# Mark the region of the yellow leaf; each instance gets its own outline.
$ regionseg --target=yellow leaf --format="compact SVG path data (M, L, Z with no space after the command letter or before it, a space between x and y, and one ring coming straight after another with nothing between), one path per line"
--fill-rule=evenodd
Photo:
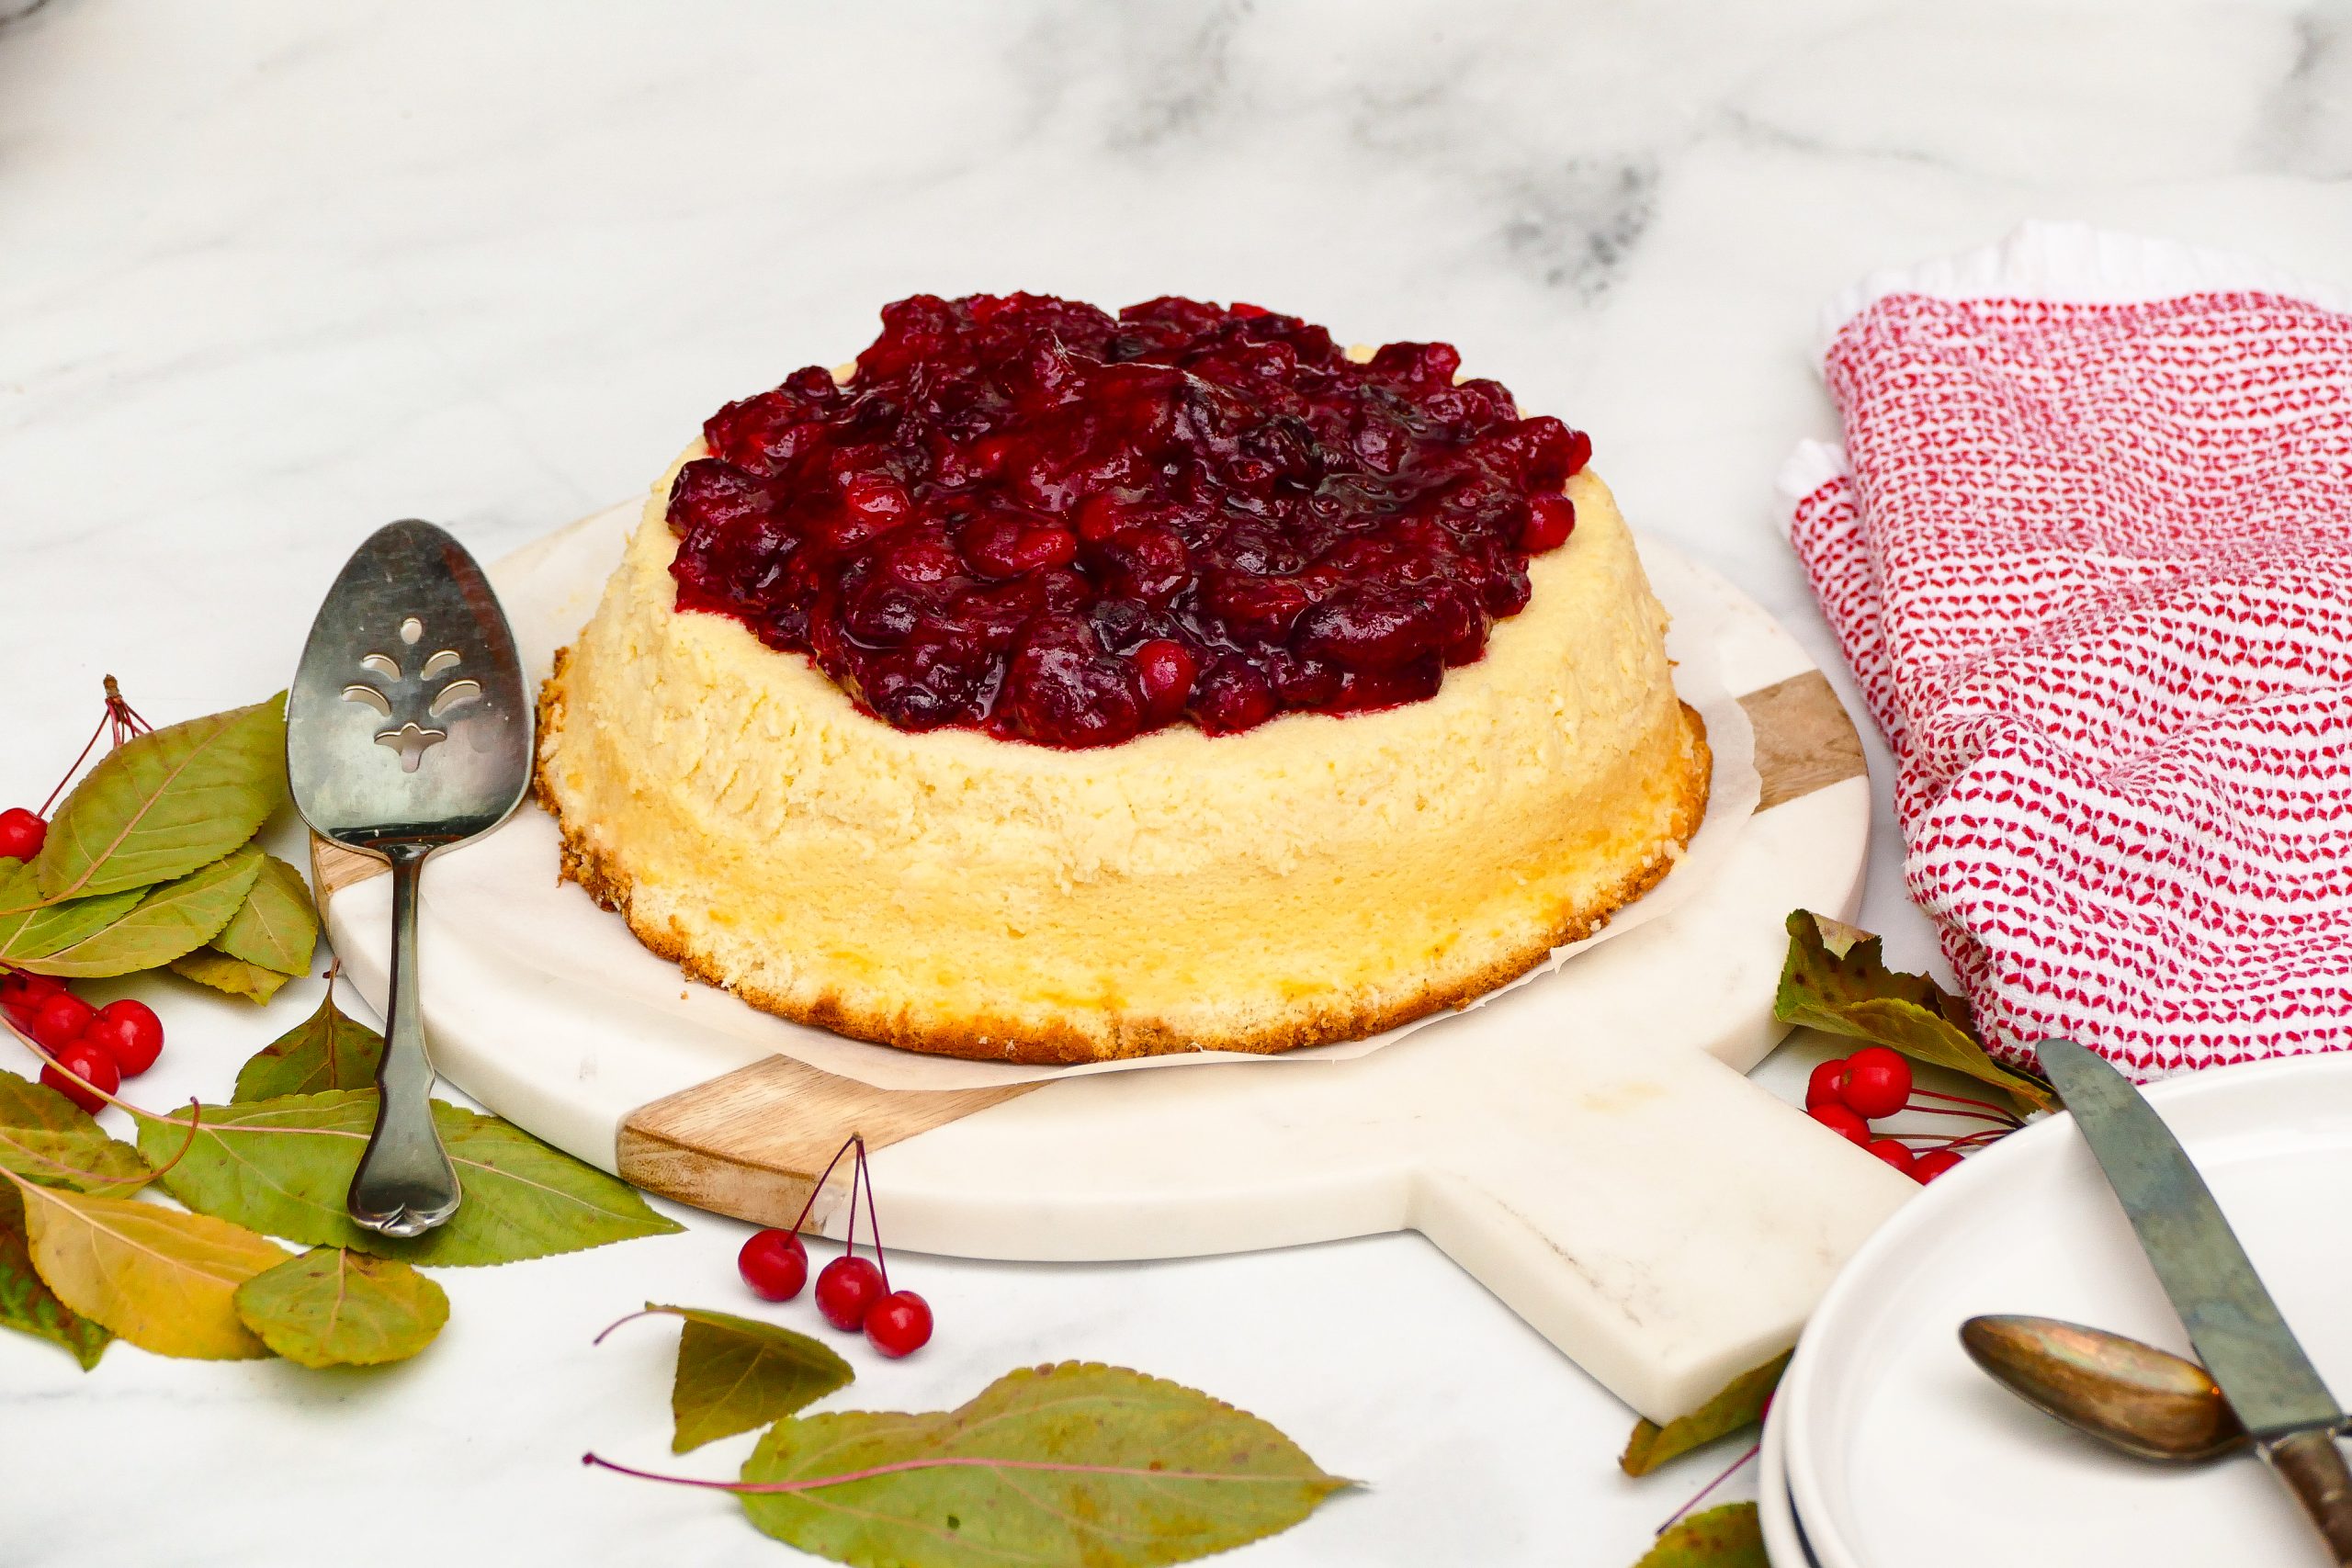
M379 1365L413 1357L434 1339L448 1317L448 1301L439 1284L403 1263L334 1247L321 1247L272 1268L239 1287L235 1299L241 1319L277 1354L307 1367Z
M210 943L221 953L256 967L288 976L308 974L314 954L318 922L311 897L300 872L281 859L265 854L261 870L244 902Z
M261 1236L234 1224L145 1201L103 1197L19 1183L32 1261L41 1279L62 1303L140 1347L165 1356L199 1359L248 1359L266 1356L270 1351L241 1321L233 1306L234 1292L245 1280L285 1261L289 1255Z
M1792 1352L1785 1352L1739 1375L1702 1406L1661 1427L1645 1418L1637 1423L1619 1460L1620 1466L1628 1475L1644 1475L1677 1457L1744 1427L1761 1422Z
M1741 1502L1713 1508L1680 1520L1661 1533L1653 1548L1635 1563L1634 1568L1772 1568L1762 1543L1758 1504Z
M221 992L265 1005L293 976L255 964L207 946L172 960L167 967L182 977Z

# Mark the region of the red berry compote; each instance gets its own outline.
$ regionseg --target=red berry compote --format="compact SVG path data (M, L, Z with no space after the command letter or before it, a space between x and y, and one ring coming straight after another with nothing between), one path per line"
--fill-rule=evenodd
M704 426L708 456L684 465L669 495L678 608L733 615L772 648L804 652L864 709L902 730L960 727L1057 748L1097 748L1187 720L1213 736L1246 730L1290 711L1344 713L1423 700L1438 692L1446 668L1480 659L1492 624L1527 604L1529 558L1568 539L1575 513L1561 487L1589 458L1589 440L1550 416L1524 420L1497 381L1454 378L1460 356L1446 344L1391 344L1360 365L1321 328L1252 307L1161 298L1118 313L1046 296L901 299L845 384L818 367L718 412Z

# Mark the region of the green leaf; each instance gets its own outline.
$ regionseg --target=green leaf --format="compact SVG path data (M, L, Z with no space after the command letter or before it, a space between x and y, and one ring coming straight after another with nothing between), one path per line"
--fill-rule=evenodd
M643 1312L684 1319L673 1384L673 1452L685 1452L711 1441L770 1423L851 1383L854 1374L847 1361L814 1338L782 1326L720 1312L648 1303Z
M218 1219L136 1200L85 1194L18 1182L15 1187L24 1204L29 1251L35 1269L58 1298L76 1313L156 1354L194 1359L249 1359L267 1355L266 1348L235 1315L232 1294L242 1282L286 1259L286 1253L252 1231Z
M320 1247L257 1274L237 1288L232 1301L239 1318L277 1354L308 1367L383 1364L413 1357L434 1339L448 1318L448 1300L440 1286L405 1263L334 1247Z
M1740 1501L1703 1511L1683 1518L1661 1533L1650 1550L1634 1564L1634 1568L1772 1568L1763 1545L1758 1505Z
M2006 1091L2026 1110L2055 1110L2055 1095L2039 1076L1995 1061L1977 1038L1966 1002L1926 976L1888 971L1881 956L1881 938L1826 917L1799 909L1787 918L1791 942L1775 1001L1776 1019L1887 1046L1913 1059L1951 1069Z
M287 976L307 975L315 952L319 923L310 891L300 871L278 857L265 855L260 872L245 901L210 943L221 953L254 966Z
M261 966L230 955L208 946L172 960L167 967L183 977L230 995L242 997L259 1004L266 1004L280 988L297 976Z
M187 721L130 739L101 759L59 807L33 864L40 890L49 900L150 886L183 876L243 845L286 798L283 694L264 703Z
M40 1184L121 1194L143 1186L153 1173L137 1149L108 1135L89 1114L47 1086L0 1070L0 1168Z
M26 1229L23 1204L13 1185L0 1180L0 1325L55 1342L72 1353L85 1371L95 1366L113 1337L105 1327L74 1312L56 1297L33 1267Z
M1618 1463L1628 1475L1644 1475L1680 1455L1761 1420L1771 1395L1791 1359L1786 1352L1738 1376L1698 1410L1661 1427L1644 1418L1634 1427Z
M921 1562L928 1567L1127 1568L1189 1561L1280 1532L1307 1517L1324 1498L1353 1483L1328 1474L1272 1426L1195 1391L1121 1368L1070 1363L1011 1372L956 1411L924 1414L831 1414L781 1420L763 1437L741 1473L745 1483L772 1489L740 1494L756 1528L797 1548L842 1562L874 1565Z
M373 1090L324 1093L202 1108L199 1128L185 1158L160 1178L167 1190L192 1208L305 1245L344 1247L421 1264L464 1267L524 1260L684 1228L656 1213L633 1188L529 1136L502 1121L435 1100L435 1121L461 1180L464 1200L453 1220L413 1241L389 1237L355 1226L345 1211L347 1188L374 1120L377 1096ZM141 1124L141 1147L153 1160L167 1157L187 1135L184 1111Z
M134 907L111 923L51 953L20 962L17 966L38 973L75 977L117 976L162 966L201 947L227 923L246 897L261 868L262 852L247 846L171 882L151 888Z
M342 1089L366 1089L373 1087L385 1042L377 1032L345 1014L335 1005L331 984L312 1015L248 1060L238 1075L232 1099L243 1102Z
M9 911L0 915L0 961L20 965L28 960L56 952L118 920L141 901L144 890L137 889L51 904L41 904L34 874L27 862L0 860L0 910Z

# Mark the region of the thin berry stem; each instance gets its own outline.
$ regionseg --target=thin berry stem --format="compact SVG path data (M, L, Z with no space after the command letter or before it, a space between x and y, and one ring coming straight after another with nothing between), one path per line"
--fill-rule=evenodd
M592 1340L592 1348L599 1346L614 1332L628 1323L649 1316L657 1315L686 1316L679 1309L649 1303L644 1309L626 1314L609 1325Z
M102 1089L67 1067L36 1040L17 1026L13 1020L0 1018L0 1022L46 1065L106 1102L139 1120L167 1122L170 1119L147 1111ZM182 1145L165 1164L156 1168L138 1185L154 1180L181 1163L194 1145L200 1129L201 1102L196 1097L190 1097L191 1116ZM58 1168L100 1180L111 1179L53 1161L47 1161Z
M1898 1133L1888 1135L1899 1141L1919 1141L1929 1149L1957 1149L1978 1145L1986 1145L2007 1135L2011 1130L1987 1130L1950 1138L1941 1134L1930 1133Z
M1913 1092L1915 1096L1974 1107L2015 1120L2014 1113L1996 1102L1972 1097L1951 1094L1915 1087Z
M152 1181L163 1176L180 1163L193 1147L200 1130L201 1102L197 1097L191 1096L189 1105L191 1113L187 1134L180 1147L165 1164L153 1169L147 1180Z
M797 1235L808 1218L815 1201L842 1157L855 1146L862 1150L862 1137L854 1133L839 1148L812 1187L811 1192L790 1229Z
M856 1244L855 1230L859 1199L865 1175L864 1149L860 1142L853 1168L852 1189L849 1201L848 1216L844 1238L844 1257L854 1257Z
M581 1463L653 1482L723 1491L741 1495L784 1495L809 1492L895 1473L931 1469L961 1468L1124 1476L1170 1481L1299 1484L1299 1478L1292 1474L1193 1472L1156 1467L1113 1466L978 1457L941 1455L891 1462L841 1473L772 1483L730 1482L667 1474L629 1467L592 1453L583 1453Z
M1992 1122L2012 1130L2023 1124L2013 1118L1975 1111L1950 1109L1935 1106L1924 1106L1914 1103L1902 1108L1930 1114L1958 1119Z
M1760 1452L1760 1441L1738 1456L1732 1463L1689 1499L1653 1533L1663 1535L1735 1473Z
M85 746L40 807L38 814L46 818L58 798L62 794L114 718L113 709L109 705Z
M875 1185L867 1166L866 1151L861 1136L857 1153L858 1167L865 1179L865 1190L867 1217L877 1270L880 1274L885 1295L890 1293L885 1257L878 1229L878 1217L875 1206ZM854 1237L855 1216L854 1201L850 1228Z
M23 1145L7 1135L9 1129L0 1126L0 1144L16 1148L23 1158L66 1177L77 1178L91 1186L134 1191L158 1179L180 1163L193 1145L200 1125L200 1104L191 1098L192 1115L187 1135L172 1159L140 1178L119 1178L76 1167Z
M116 678L109 674L103 677L105 694L102 716L84 748L40 807L38 814L45 818L96 747L101 735L108 735L110 747L119 748L128 739L151 731L153 728L121 697Z

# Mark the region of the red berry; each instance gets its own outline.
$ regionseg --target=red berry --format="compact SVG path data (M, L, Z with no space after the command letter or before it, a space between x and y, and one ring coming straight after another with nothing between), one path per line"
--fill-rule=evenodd
M1907 1175L1914 1174L1914 1158L1910 1150L1903 1144L1894 1138L1881 1138L1865 1145L1866 1151L1897 1171Z
M1581 471L1589 462L1591 454L1592 445L1589 434L1582 431L1572 429L1569 433L1568 472L1572 474Z
M906 1356L928 1342L933 1329L932 1314L923 1297L908 1290L891 1293L874 1304L865 1319L864 1329L868 1339L881 1354L894 1359Z
M48 824L41 817L23 807L12 807L0 812L0 859L31 860L40 851L45 839Z
M843 489L843 502L850 510L868 519L893 525L907 513L910 504L908 493L902 485L887 476L861 475L849 480Z
M84 1028L79 1037L103 1047L114 1059L123 1077L136 1077L151 1068L159 1055L164 1040L162 1023L151 1007L134 998L119 998L99 1009L95 1018Z
M69 983L62 977L22 970L10 969L0 973L0 1003L12 1003L20 998L34 1002L69 988Z
M992 578L1010 579L1038 569L1066 564L1076 557L1078 538L1067 530L1057 526L1026 524L1013 518L993 518L968 527L961 536L962 553L976 570Z
M1870 1141L1870 1130L1862 1118L1843 1104L1829 1104L1812 1108L1808 1112L1813 1119L1859 1145L1867 1145Z
M1565 495L1538 495L1532 499L1528 521L1521 528L1521 547L1532 555L1546 552L1565 543L1573 531L1576 520L1574 504Z
M808 1260L804 1245L797 1233L771 1228L762 1230L750 1236L739 1252L739 1273L754 1293L766 1300L779 1302L795 1298L807 1283Z
M58 977L12 970L0 974L0 1008L20 1031L30 1032L33 1013L43 1000L66 989L66 983Z
M1928 1183L1962 1163L1962 1156L1954 1150L1946 1148L1934 1150L1918 1156L1911 1165L1909 1174L1922 1184Z
M52 1062L42 1069L40 1081L67 1097L86 1111L95 1113L106 1103L104 1096L112 1094L119 1086L119 1077L112 1057L101 1046L78 1039L55 1052Z
M78 1038L88 1023L96 1017L96 1010L89 1003L69 991L62 990L44 998L35 1006L28 1031L40 1046L54 1054Z
M1134 657L1147 712L1156 719L1181 713L1198 673L1198 661L1183 645L1171 639L1148 639L1135 649Z
M1845 1104L1861 1116L1871 1119L1894 1115L1906 1105L1912 1089L1912 1072L1905 1059L1887 1046L1871 1045L1856 1051L1849 1056L1839 1096Z
M1814 1068L1808 1079L1804 1102L1808 1111L1823 1105L1843 1104L1842 1086L1847 1066L1846 1059L1840 1058L1823 1062Z
M884 1282L878 1268L866 1258L846 1255L829 1262L819 1275L813 1297L821 1314L836 1328L853 1333L862 1327L874 1305L885 1295Z

